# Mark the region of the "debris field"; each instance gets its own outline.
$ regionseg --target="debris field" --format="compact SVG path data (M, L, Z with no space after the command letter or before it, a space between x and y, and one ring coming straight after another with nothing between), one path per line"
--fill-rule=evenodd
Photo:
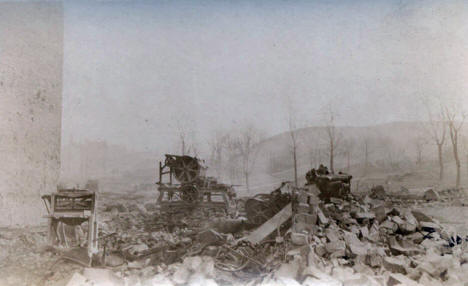
M0 243L7 251L2 253L2 267L6 285L27 285L288 285L468 285L468 255L466 234L457 233L454 228L444 226L433 218L414 208L414 200L397 199L387 194L381 185L368 194L333 197L323 200L319 198L320 191L312 185L304 188L288 188L294 192L290 204L261 225L250 224L242 207L235 217L213 217L196 209L192 210L191 215L175 220L169 220L156 203L150 202L144 197L130 199L114 196L102 199L98 207L100 251L92 265L79 265L58 249L48 250L45 230L2 232ZM451 202L440 198L451 196L453 191L436 192L428 189L419 200L420 209L426 204L446 204ZM79 245L83 240L74 227L73 231L76 236L67 243ZM27 275L17 276L25 269L31 269Z

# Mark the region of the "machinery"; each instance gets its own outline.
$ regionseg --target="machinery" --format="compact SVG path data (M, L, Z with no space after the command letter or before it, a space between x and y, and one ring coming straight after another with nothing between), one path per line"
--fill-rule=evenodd
M259 194L246 200L245 205L245 213L250 224L259 225L265 222L281 210L288 204L294 200L294 196L300 193L305 194L310 193L310 188L318 189L318 198L323 201L328 202L331 197L343 198L350 194L350 182L353 176L341 173L335 174L331 174L325 166L321 165L317 170L313 169L306 174L307 185L303 188L294 187L290 182L284 182L280 187L269 194ZM307 200L306 205L311 204Z
M350 175L339 172L338 174L331 174L325 166L321 165L317 170L311 169L306 175L307 185L314 185L320 190L319 198L324 201L328 202L331 197L342 198L347 197L350 193L350 187L352 176Z
M43 195L42 197L48 212L48 240L51 247L66 248L71 250L69 259L73 259L82 264L87 265L91 265L93 254L98 253L97 225L96 214L96 195L93 191L73 189L64 189L49 195ZM87 234L84 233L81 227L84 223L87 227Z
M215 178L206 176L206 172L207 168L202 161L197 158L185 155L181 156L177 155L166 154L164 163L159 162L159 181L157 181L159 193L158 202L162 213L174 215L178 214L187 215L188 212L197 211L201 211L208 215L215 213L225 215L229 212L230 202L235 195L233 188L229 185L218 183Z
M269 194L258 194L253 197L248 199L245 203L245 212L249 223L256 225L261 225L281 210L288 204L290 204L293 193L294 188L291 183L287 182L283 182L280 187L273 191Z

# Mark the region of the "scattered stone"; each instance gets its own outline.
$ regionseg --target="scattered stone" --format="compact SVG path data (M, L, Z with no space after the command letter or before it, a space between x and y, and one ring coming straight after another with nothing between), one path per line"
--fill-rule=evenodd
M217 245L222 244L225 240L222 235L215 231L211 229L200 232L197 236L197 240L201 242L206 245Z
M156 203L146 203L144 206L146 210L146 211L150 212L154 212L157 211L158 208Z
M419 211L415 210L411 211L411 212L415 218L416 218L419 223L424 222L435 222L430 217Z
M124 281L120 278L115 275L112 271L108 269L90 268L85 268L83 271L83 276L91 281L96 284L102 286L124 286Z
M104 214L109 218L101 229L105 233L118 232L118 253L145 254L129 259L124 264L121 257L114 262L109 254L106 258L106 265L115 267L121 265L112 277L97 282L77 273L70 281L78 285L105 285L114 278L127 285L236 285L240 284L255 285L301 285L419 285L436 285L446 281L451 286L463 280L462 273L468 273L468 255L463 256L465 238L454 231L443 229L441 225L419 211L410 211L399 204L400 198L387 197L383 188L369 197L344 199L330 198L329 203L315 202L310 206L306 196L300 198L301 204L296 210L304 212L296 215L293 226L286 236L278 236L276 232L280 225L275 223L271 237L262 236L262 240L277 239L278 243L286 242L286 255L275 246L253 243L254 248L245 244L245 236L253 232L243 218L237 219L211 219L198 223L196 228L188 228L190 218L185 218L169 232L153 223L149 228L145 224L150 217L148 212L157 210L155 205L138 201L137 210L132 205L128 206L130 212L118 213L115 217ZM266 265L267 271L273 270L260 280L238 278L244 275L237 271L233 274L215 269L216 257L222 245L229 245ZM152 253L161 245L166 248L156 253ZM251 270L255 263L244 268ZM290 245L291 241L301 247ZM116 206L112 212L119 212ZM0 233L0 247L3 238ZM175 259L166 260L169 256Z
M329 221L327 217L325 216L323 212L320 208L321 207L317 207L317 214L318 222L322 225L328 225Z
M337 241L341 239L341 236L339 231L335 228L330 227L325 230L325 235L331 243L332 242Z
M200 268L203 262L202 258L198 256L194 256L192 257L186 257L183 262L183 265L188 269L192 271L198 271Z
M126 206L128 207L127 208L128 212L139 212L140 210L140 209L137 204L130 204Z
M422 253L422 250L418 248L414 245L409 242L405 241L401 242L405 244L404 246L399 243L395 238L396 237L389 237L388 239L389 243L389 247L393 255L398 255L402 254L407 256L411 256L416 255Z
M177 268L172 277L172 279L175 283L180 284L186 284L191 274L191 273L185 266L181 266Z
M343 286L360 286L364 285L369 286L380 286L380 284L376 281L365 275L358 275L358 278L349 278L344 280L343 282Z
M217 232L226 234L229 233L237 233L243 230L243 229L245 225L245 219L234 219L218 218L220 219L215 219L211 222L209 227Z
M439 226L438 224L431 222L427 222L425 221L420 223L420 226L422 230L432 233L433 232L440 232L441 230L440 224Z
M87 278L80 274L76 272L75 272L71 278L66 285L67 286L90 286L93 285L89 282L88 282Z
M282 264L278 270L276 271L274 276L277 278L283 277L284 278L290 278L294 279L298 277L300 267L299 263L301 263L296 259L292 261L291 262Z
M363 243L357 238L355 234L351 233L346 233L344 237L347 245L353 255L357 256L362 255L364 256L367 255L367 249L368 249L367 245Z
M371 267L378 267L382 266L383 262L383 257L377 253L375 251L374 253L368 254L366 258L366 264L370 266Z
M381 224L380 227L388 230L392 232L392 233L397 231L398 229L398 225L395 223L389 220L387 220Z
M346 245L345 242L341 241L336 241L330 242L325 244L325 247L328 253L330 253L334 258L338 257L342 257L345 256Z
M152 266L147 266L145 267L140 270L140 274L144 277L149 277L154 275L155 273L155 268Z
M355 214L357 215L355 216L358 221L361 222L366 219L371 220L369 219L374 219L376 215L374 213L370 212L360 212Z
M304 286L319 286L317 285L324 286L342 286L342 282L314 266L311 265L304 269L302 276L306 278L305 279L303 283Z
M383 260L383 265L385 269L391 272L396 273L406 274L407 273L406 269L407 265L403 260L396 257L385 257Z
M382 205L377 207L376 207L370 210L374 213L375 217L375 219L380 223L386 220L387 216L385 209L386 208Z
M309 234L305 233L292 232L290 237L293 244L296 245L303 246L301 245L306 245L308 241L308 235Z
M417 282L405 276L400 273L391 273L389 276L400 284L407 286L424 286L422 285L421 285ZM397 284L392 284L395 285ZM389 285L388 283L387 285Z
M189 279L187 284L191 286L216 286L218 285L213 279L207 278L203 275L200 273L194 273Z
M120 255L115 254L111 253L112 254L107 255L105 259L105 262L106 266L112 267L116 267L121 265L125 263L125 262L124 258Z
M424 200L429 201L435 201L440 199L440 197L438 193L432 189L429 189L425 191L423 196Z
M131 245L128 250L130 254L135 255L137 255L144 251L149 249L148 245L147 245L143 243L138 243L140 244Z
M423 273L420 278L419 281L419 283L425 286L438 286L442 284L438 281L429 276L427 273Z
M405 238L410 240L414 242L415 244L419 244L423 241L424 237L420 232L415 232L411 234L406 236Z
M156 275L146 281L147 282L142 284L145 285L157 285L172 286L175 284L170 280L169 276L168 278L165 274L156 274ZM125 285L138 285L138 283L128 283Z
M207 277L209 278L213 278L216 276L215 263L213 258L211 257L206 256L202 258L203 263L199 269L199 271Z
M383 186L381 185L377 185L371 189L371 192L370 197L374 199L384 200L386 196L385 190Z
M131 269L141 269L145 267L146 265L146 263L142 260L135 260L137 261L132 261L128 263L128 268Z
M122 204L116 204L114 205L110 205L106 207L105 211L110 212L115 211L117 213L122 213L127 212L127 208Z

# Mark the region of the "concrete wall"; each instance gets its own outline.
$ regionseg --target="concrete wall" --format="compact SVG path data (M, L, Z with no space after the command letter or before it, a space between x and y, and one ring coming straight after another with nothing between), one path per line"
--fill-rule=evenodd
M46 214L44 206L40 198L41 194L49 193L56 190L60 166L61 111L63 50L63 10L61 2L9 3L0 3L0 226L35 225L46 221L42 216Z

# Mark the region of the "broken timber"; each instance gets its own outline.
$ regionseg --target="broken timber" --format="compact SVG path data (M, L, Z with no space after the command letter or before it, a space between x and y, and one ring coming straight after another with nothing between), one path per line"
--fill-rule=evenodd
M285 222L292 216L292 207L290 203L284 207L281 211L276 214L270 219L255 230L246 237L246 240L253 244L257 244L279 227Z

